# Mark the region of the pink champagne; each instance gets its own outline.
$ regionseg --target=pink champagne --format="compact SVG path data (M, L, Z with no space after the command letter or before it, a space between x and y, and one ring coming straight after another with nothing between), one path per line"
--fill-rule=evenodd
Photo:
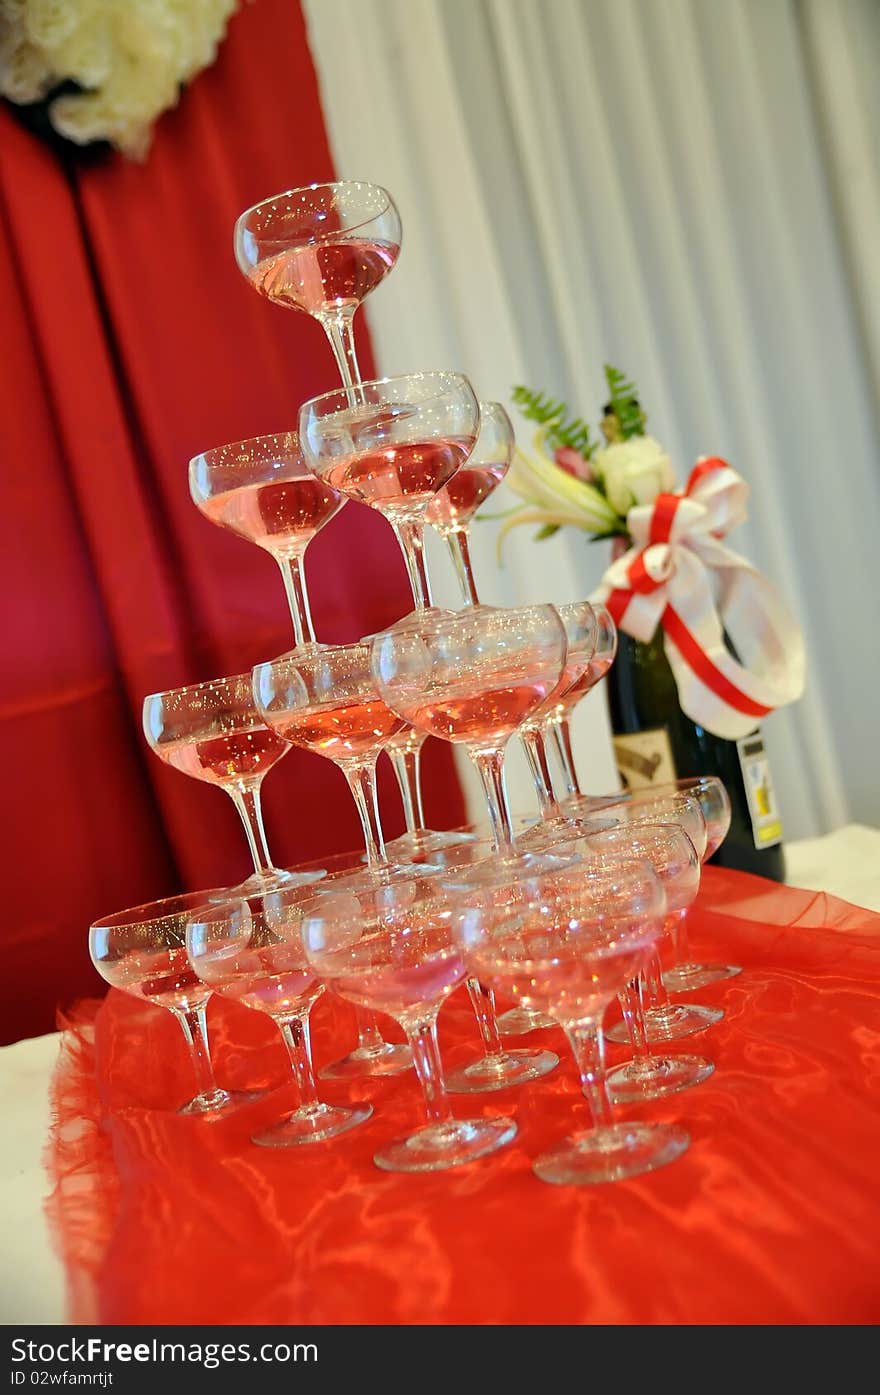
M338 994L364 1007L383 1012L400 1020L415 1009L439 1005L465 978L466 968L460 953L452 940L448 911L416 911L395 917L400 921L399 929L391 932L376 930L375 937L369 933L359 946L332 951L322 959L320 971Z
M419 964L404 968L391 964L380 966L350 975L342 974L333 980L333 988L341 996L366 1008L382 1012L399 1019L416 1009L440 1003L463 981L466 971L461 957L451 950L444 954L428 955Z
M213 989L222 995L240 1002L247 1007L281 1019L303 1012L315 1002L324 988L315 973L304 961L301 949L284 944L271 947L243 949L228 955L221 951L215 957L208 953L199 960L199 970Z
M161 743L155 747L157 754L176 769L194 778L221 785L242 783L260 778L283 756L288 748L285 743L275 731L261 724L252 727L228 732L212 737L199 736Z
M396 242L340 236L338 240L317 242L286 249L257 263L249 275L254 287L270 301L316 315L357 307L382 280L395 264L400 248Z
M601 680L610 668L613 661L613 656L605 655L599 658L592 660L585 666L577 666L580 675L575 677L571 685L562 691L559 698L560 705L567 710L577 704L583 696Z
M353 700L326 703L286 712L280 718L273 716L274 729L288 742L308 749L337 762L357 760L370 755L382 747L389 737L401 729L403 723L379 697L361 701Z
M426 513L426 521L442 533L454 531L465 527L482 504L492 493L502 481L507 471L506 463L474 465L465 464L460 468L431 502Z
M516 920L516 933L507 938L499 929L469 949L469 968L478 978L518 1004L541 1011L557 1013L563 1022L600 1017L608 1003L639 971L656 937L643 935L621 936L612 946L598 947L595 937L591 946L588 927L582 935L567 925L525 925Z
M572 691L577 691L579 699L587 689L580 686L588 666L587 661L569 653L563 673L559 681L546 700L533 715L530 724L534 726L540 725L552 716L560 717L571 704L567 701ZM594 686L590 682L587 687Z
M182 945L153 951L133 951L116 960L102 962L101 974L115 987L157 1003L169 1009L185 1012L201 1006L209 999L211 990L198 977L189 962L185 949ZM180 917L180 938L185 934L186 915Z
M398 444L362 452L334 461L326 472L326 479L336 489L380 510L421 510L455 473L473 449L475 437L450 437Z
M292 480L252 484L232 489L205 499L199 506L210 520L263 547L274 554L293 555L304 550L311 538L335 515L346 500L316 477L305 476Z
M551 679L519 679L505 686L499 675L491 681L498 685L462 693L454 692L442 698L421 698L414 703L410 713L413 724L435 736L454 743L469 744L506 739L541 706L556 685Z

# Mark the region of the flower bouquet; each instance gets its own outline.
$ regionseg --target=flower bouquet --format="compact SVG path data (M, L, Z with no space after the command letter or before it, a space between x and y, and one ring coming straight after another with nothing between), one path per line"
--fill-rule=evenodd
M667 451L645 431L646 419L634 384L613 366L605 365L608 399L601 421L602 445L582 418L574 417L564 404L520 385L513 396L522 415L538 424L531 452L518 450L506 481L522 502L506 517L498 543L515 527L534 524L538 541L566 526L578 528L592 539L612 539L612 559L592 599L606 604L618 628L621 646L608 685L618 764L624 784L646 785L681 776L716 773L724 779L742 827L739 852L736 837L727 840L730 863L781 877L781 860L755 860L754 852L775 850L781 839L781 825L758 722L776 708L797 699L803 690L805 662L801 629L769 581L726 543L726 535L745 519L749 485L717 455L699 459L680 488Z

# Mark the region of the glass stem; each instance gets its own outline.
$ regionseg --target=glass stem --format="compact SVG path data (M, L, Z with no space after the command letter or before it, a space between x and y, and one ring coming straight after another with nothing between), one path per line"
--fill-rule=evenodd
M279 1021L278 1025L291 1062L292 1069L299 1093L301 1107L313 1106L319 1102L311 1055L309 1017L307 1012L293 1018Z
M513 830L503 773L504 747L488 751L470 751L471 758L481 778L491 825L493 841L496 852L513 854Z
M583 797L575 767L572 747L570 725L570 719L567 715L555 720L552 729L564 777L567 797Z
M299 648L308 643L314 643L316 639L310 609L305 572L305 552L277 558L282 576L295 634L295 647Z
M430 585L424 554L423 524L407 519L389 519L393 530L403 553L416 610L424 610L432 605Z
M689 937L687 921L687 909L677 913L673 920L672 926L673 962L678 968L687 968L691 963L689 944Z
M414 748L386 748L386 752L391 761L401 794L407 831L411 834L424 830L425 825L420 782L420 765L421 743Z
M436 1014L414 1026L406 1026L407 1038L412 1052L415 1069L422 1088L428 1124L441 1124L450 1121L453 1117L448 1100L437 1038Z
M600 1021L586 1020L567 1025L565 1029L572 1048L583 1091L591 1112L593 1127L599 1129L613 1125L613 1112L605 1081L604 1040Z
M633 1052L634 1061L641 1066L648 1065L654 1057L648 1042L647 1031L638 978L630 981L618 996Z
M258 784L236 787L229 787L228 791L238 812L244 826L255 871L259 874L274 871L268 849L261 807L260 784Z
M546 819L557 817L561 812L553 790L552 778L543 731L537 728L530 728L521 732L521 738L538 797L539 805L542 817Z
M505 1055L497 1024L494 995L493 991L485 986L474 976L467 980L467 989L476 1018L487 1057L499 1058Z
M350 390L361 383L361 376L357 360L353 328L353 321L357 306L332 314L328 313L318 317L328 337L344 387Z
M188 1045L196 1079L198 1096L206 1099L220 1092L215 1078L209 1051L206 1018L206 1009L204 1004L188 1011L175 1013L179 1021Z
M656 947L651 951L642 971L641 980L644 1004L646 998L648 1010L663 1018L669 1018L673 1010L667 991L662 980L662 966L659 951Z
M376 1053L384 1052L388 1045L383 1037L375 1014L370 1010L356 1006L354 1010L358 1031L358 1050Z
M371 871L388 864L378 807L376 784L376 756L370 761L357 767L347 764L342 767L361 819L368 867Z
M446 534L445 539L453 561L461 589L465 606L477 607L480 603L475 583L469 549L468 533L466 529L457 529Z

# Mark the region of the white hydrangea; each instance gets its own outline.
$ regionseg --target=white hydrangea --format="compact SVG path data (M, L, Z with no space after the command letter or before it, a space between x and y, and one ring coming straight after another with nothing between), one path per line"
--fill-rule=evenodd
M18 104L39 100L65 79L74 79L85 91L60 96L50 104L50 120L61 135L80 144L103 138L132 158L143 159L149 148L154 120L178 101L180 86L213 61L229 20L240 0L104 0L0 0L0 93Z

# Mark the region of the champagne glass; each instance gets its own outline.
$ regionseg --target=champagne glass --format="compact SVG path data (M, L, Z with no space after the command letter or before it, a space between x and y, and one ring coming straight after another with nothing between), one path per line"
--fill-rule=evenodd
M316 882L323 874L320 870L296 875L274 867L270 858L262 816L261 787L264 776L287 752L287 744L264 724L253 700L250 674L242 674L148 695L143 702L143 729L149 746L163 761L190 777L219 786L230 796L242 821L255 871L238 889L240 893L258 892L282 884L295 885Z
M346 498L315 476L305 463L294 432L254 438L217 447L193 457L189 465L189 484L192 499L209 520L260 546L272 555L280 568L293 623L296 647L315 642L305 575L305 552L311 540L344 506Z
M496 848L503 857L513 853L513 831L503 778L504 751L511 736L538 710L560 681L567 653L566 631L556 609L550 605L515 609L472 607L456 613L426 612L380 634L373 639L373 668L379 689L392 709L417 729L466 748L481 779Z
M593 608L598 629L593 656L581 675L559 698L555 710L547 719L548 734L554 739L564 774L567 797L583 798L575 767L570 729L574 708L605 675L613 663L617 650L617 630L612 616L604 605L594 603Z
M391 524L403 552L416 608L425 609L432 603L423 549L424 516L429 504L471 454L479 430L479 407L472 387L464 375L448 372L423 372L361 384L354 389L330 392L305 403L300 411L299 438L304 453L315 472L337 490L382 512Z
M673 789L665 794L646 789L621 797L614 795L565 801L560 814L546 819L523 832L518 842L523 850L543 850L549 841L563 841L579 833L620 823L669 822L678 824L689 837L700 859L704 856L707 843L707 826L698 799L692 794Z
M259 1092L233 1092L220 1088L216 1082L210 1057L205 1010L212 991L197 976L187 958L185 941L187 920L192 912L223 893L202 891L175 896L121 911L93 922L89 932L89 952L95 968L110 986L169 1010L180 1025L189 1050L198 1091L197 1095L177 1111L182 1114L213 1115L259 1098Z
M473 841L474 835L464 830L440 831L426 828L422 798L420 772L421 750L428 737L426 732L416 729L408 723L402 723L400 730L389 738L384 748L391 762L401 794L407 831L386 845L386 855L405 864L424 860L433 852ZM420 611L396 621L396 628L401 629L411 624L418 633ZM371 642L375 636L371 636L363 642Z
M731 820L730 800L722 780L718 776L683 777L672 784L652 787L654 793L665 794L676 790L698 798L707 827L707 845L700 861L704 863L717 851L727 834ZM677 963L664 974L664 983L669 990L679 993L692 991L709 984L735 976L741 972L740 966L729 964L703 964L690 962L687 926L687 914L677 922L675 951Z
M504 994L554 1017L568 1035L592 1118L592 1127L569 1138L536 1160L532 1168L541 1180L556 1184L595 1184L635 1176L674 1161L689 1147L687 1132L669 1124L615 1123L605 1078L602 1020L609 1002L635 978L660 933L665 907L663 888L650 866L603 869L586 857L535 872L519 881L515 905L505 905L476 885L469 896L462 896L454 928L471 971Z
M425 519L446 542L452 557L466 606L476 606L480 604L475 584L469 550L469 530L471 521L479 508L503 480L510 466L515 446L514 430L508 414L499 402L479 402L480 421L479 433L472 454L428 505Z
M649 981L656 981L659 971L656 945L648 954L638 980L631 980L618 995L627 1037L633 1049L633 1060L609 1073L608 1083L612 1098L617 1103L633 1102L666 1096L702 1083L714 1072L714 1064L705 1057L691 1054L656 1055L651 1047L643 1000L649 993ZM688 837L678 825L642 823L589 834L571 844L552 845L552 854L567 857L574 853L589 858L610 877L625 868L640 871L649 865L659 879L667 899L667 915L686 893L687 884L695 880L694 849Z
M705 851L707 836L705 820L698 802L692 795L677 790L664 795L647 790L615 802L610 795L596 810L595 801L584 799L574 807L592 811L546 822L524 832L519 839L519 848L543 852L575 837L609 830L615 825L634 828L641 824L667 824L679 828L685 836L681 856L667 867L656 867L664 881L669 907L664 927L673 943L676 925L686 912L698 892L700 860ZM668 1041L704 1030L724 1018L723 1010L696 1004L671 1004L663 981L659 953L650 957L643 984L647 1001L646 1020L649 1042ZM625 1026L614 1026L605 1034L615 1042L627 1042L628 1034Z
M297 926L304 907L313 899L311 892L298 888L198 908L190 914L186 929L186 951L193 970L214 992L269 1016L277 1025L285 1045L299 1093L299 1107L251 1137L255 1144L272 1147L312 1144L328 1140L366 1121L372 1113L371 1105L358 1105L353 1108L331 1105L319 1099L311 1057L309 1018L312 1007L325 987L306 958L298 933L282 933L288 921Z
M360 380L352 324L359 305L393 268L402 244L399 212L387 190L367 182L343 181L309 186L273 195L241 213L234 228L234 254L240 270L258 292L273 303L309 313L322 324L333 351L343 383L349 388Z
M563 701L570 689L581 684L585 673L592 662L599 633L599 627L594 609L587 601L554 607L565 629L567 645L565 665L556 686L541 705L521 726L519 732L534 781L543 820L564 817L554 793L546 744L547 723L555 722Z
M698 803L692 796L679 791L661 795L646 791L645 798L634 797L613 806L605 805L596 820L605 826L596 830L591 846L604 837L613 839L614 830L607 829L607 820L612 814L633 838L639 836L643 825L663 824L678 828L686 837L675 857L665 860L660 856L660 848L655 839L652 845L655 869L662 880L667 898L667 913L664 928L674 946L677 925L687 912L699 889L701 860L706 846L705 821ZM644 975L643 992L646 1002L645 1018L649 1043L670 1041L702 1031L720 1021L724 1015L723 1009L692 1003L683 1004L670 1002L662 974L659 953L650 958ZM608 1029L609 1040L625 1043L629 1036L624 1025ZM584 819L578 826L584 834L590 832L590 819Z
M559 708L559 701L571 686L579 682L593 655L598 635L597 621L592 606L586 601L555 607L566 632L567 650L565 665L557 685L544 702L520 727L519 732L537 792L542 819L559 818L562 812L555 796L546 746L547 719L552 721ZM545 1015L518 1004L498 1017L498 1027L502 1035L523 1035L555 1024Z
M514 860L513 831L503 778L504 751L510 736L538 708L558 682L564 666L567 645L564 626L553 606L507 610L476 606L451 615L429 611L373 638L373 667L379 688L389 705L416 728L467 748L483 784L496 852L503 859ZM467 983L484 1041L484 1056L452 1077L448 1087L457 1091L494 1089L544 1074L558 1062L552 1052L504 1051L501 1046L492 991L473 978Z
M448 1102L437 1040L436 1021L440 1006L465 977L465 965L452 933L453 904L432 879L416 879L320 896L302 917L301 932L305 952L315 971L340 995L370 1011L381 1011L394 1017L405 1030L424 1098L427 1123L416 1132L381 1149L373 1159L379 1167L394 1171L431 1171L463 1164L501 1148L515 1136L516 1124L505 1118L454 1119Z
M252 677L254 700L262 718L277 738L332 760L344 773L361 819L367 858L367 880L387 879L399 871L387 861L376 792L376 762L385 743L403 724L379 692L372 675L370 644L357 643L348 645L320 646L255 666ZM374 1018L360 1015L358 1047L345 1060L324 1068L323 1076L344 1077L355 1074L392 1074L411 1068L412 1062L406 1046L384 1042Z

